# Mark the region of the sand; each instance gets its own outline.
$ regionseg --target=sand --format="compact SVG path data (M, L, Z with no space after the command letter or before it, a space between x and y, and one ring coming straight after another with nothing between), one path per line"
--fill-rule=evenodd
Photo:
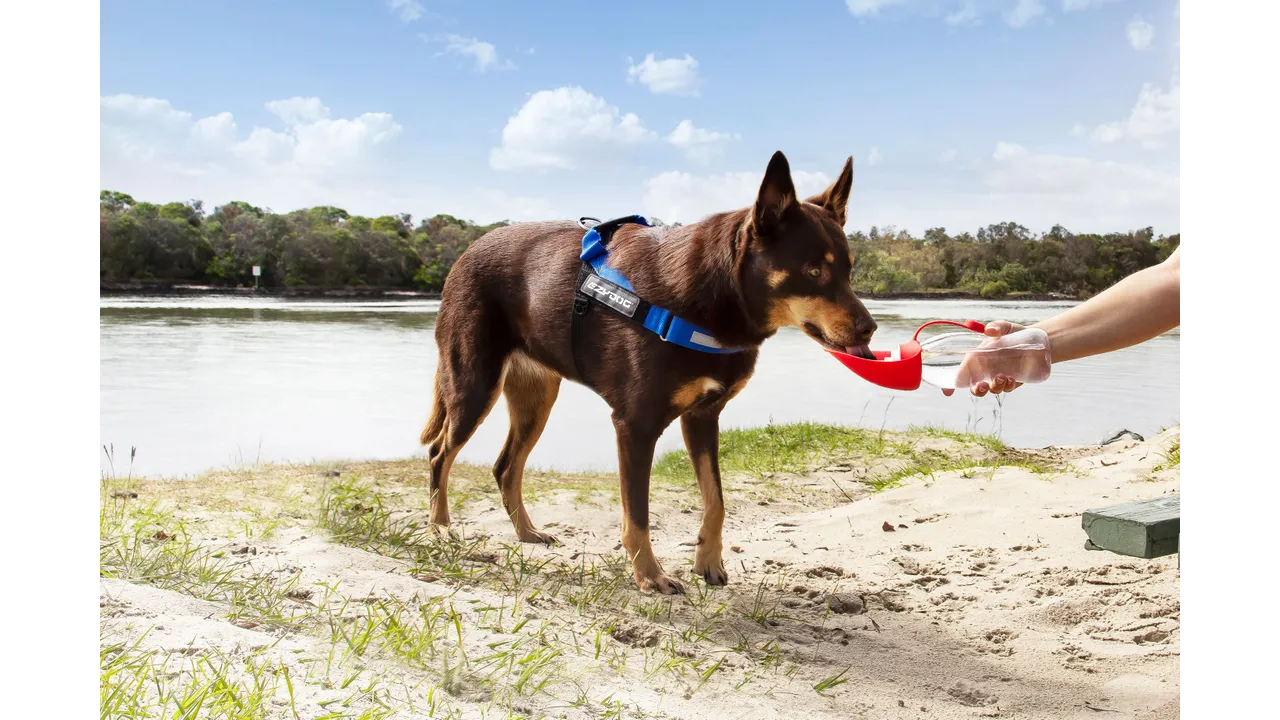
M246 661L288 668L293 698L282 684L266 697L263 717L323 716L460 717L853 718L1173 718L1179 713L1179 574L1177 556L1145 561L1085 549L1079 514L1085 509L1178 492L1178 468L1156 470L1177 429L1140 443L1130 437L1103 447L1046 449L1032 454L1058 464L1051 474L1010 467L937 473L876 493L858 483L860 469L837 465L771 481L770 488L841 488L838 496L797 493L728 492L725 554L730 586L707 589L688 579L689 596L669 598L639 593L616 566L619 510L615 499L567 488L542 492L528 506L534 520L562 541L553 548L522 546L528 562L603 567L598 581L549 583L541 570L517 590L495 579L508 555L481 556L488 579L469 581L430 572L408 560L334 540L305 508L333 478L314 469L240 474L206 481L135 483L119 504L156 502L173 507L194 547L214 551L241 577L293 577L289 612L304 613L342 597L337 624L257 622L230 599L142 577L101 580L103 643L127 643L179 686L198 658L218 658L241 679ZM386 602L423 617L433 608L455 608L460 620L443 632L430 662L418 662L372 644L359 653L333 627L352 628ZM686 579L699 519L696 489L654 493L654 550L669 572ZM490 536L488 548L514 539L487 479L473 479L476 496L452 515L467 538ZM423 492L418 464L378 476L376 490L413 507ZM238 534L267 517L275 527ZM401 523L421 517L411 512L396 516ZM358 465L331 472L359 475Z

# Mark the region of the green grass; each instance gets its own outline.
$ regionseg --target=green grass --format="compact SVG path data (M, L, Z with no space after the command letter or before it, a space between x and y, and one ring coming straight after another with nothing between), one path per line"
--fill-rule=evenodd
M1162 461L1153 468L1154 473L1166 470L1180 467L1180 438L1171 443L1168 448L1160 453Z
M935 426L927 426L913 425L908 428L908 433L933 438L953 440L962 443L980 446L992 452L1003 453L1011 449L997 437L993 435L975 433L952 431Z
M722 430L720 434L720 466L722 474L746 474L759 477L767 473L802 473L831 458L856 456L869 457L890 451L882 433L861 429L814 423L797 423L753 428ZM686 450L676 450L663 455L655 464L653 474L660 477L692 481L694 474Z
M242 660L235 660L213 652L189 658L181 655L175 662L171 655L163 655L142 650L140 638L131 644L103 641L100 646L100 715L104 718L156 718L165 719L224 718L228 720L263 720L276 717L298 717L292 698L292 684L287 667L252 656ZM283 709L272 702L278 698L284 705Z
M1048 466L1010 448L994 436L951 431L933 427L912 427L907 433L887 432L814 423L797 423L757 428L723 430L720 437L720 467L723 476L742 475L765 477L773 473L803 473L831 464L858 466L882 465L863 480L875 491L899 485L905 478L978 468L1021 467L1036 473L1045 473L1051 470ZM653 473L656 478L690 483L695 477L687 454L683 449L664 454L655 464ZM923 440L951 441L949 446L920 448Z
M824 694L826 691L845 683L848 681L846 675L851 668L847 668L839 673L825 678L814 685L814 690L819 694Z

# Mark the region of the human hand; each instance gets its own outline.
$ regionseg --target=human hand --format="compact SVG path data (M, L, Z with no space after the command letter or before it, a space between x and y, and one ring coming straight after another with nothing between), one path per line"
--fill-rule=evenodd
M996 373L989 383L983 379L972 385L970 389L972 394L977 397L983 397L989 393L996 393L1009 392L1023 385L1014 378L1002 373ZM987 373L983 371L984 356L980 353L970 355L962 362L960 375L966 377L985 377ZM1004 320L998 320L987 324L985 328L985 335L993 339L1024 329L1024 326ZM944 390L944 395L949 396L955 391L951 390Z

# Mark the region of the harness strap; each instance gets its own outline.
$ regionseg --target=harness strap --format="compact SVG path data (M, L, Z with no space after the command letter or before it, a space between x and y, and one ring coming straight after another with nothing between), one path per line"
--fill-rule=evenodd
M583 238L581 257L583 261L576 284L571 328L572 356L579 378L583 377L579 353L585 330L585 318L593 304L599 304L657 334L662 340L704 353L725 354L740 352L738 348L724 348L710 332L638 297L633 287L623 274L608 264L608 245L617 229L626 224L651 225L644 217L633 215L588 226L586 221L594 218L582 218L579 222L587 231Z

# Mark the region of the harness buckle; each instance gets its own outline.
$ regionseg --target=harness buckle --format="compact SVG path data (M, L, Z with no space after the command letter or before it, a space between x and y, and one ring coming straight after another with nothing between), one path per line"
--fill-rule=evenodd
M589 302L588 298L581 296L575 296L573 307L574 315L585 315L589 308Z

